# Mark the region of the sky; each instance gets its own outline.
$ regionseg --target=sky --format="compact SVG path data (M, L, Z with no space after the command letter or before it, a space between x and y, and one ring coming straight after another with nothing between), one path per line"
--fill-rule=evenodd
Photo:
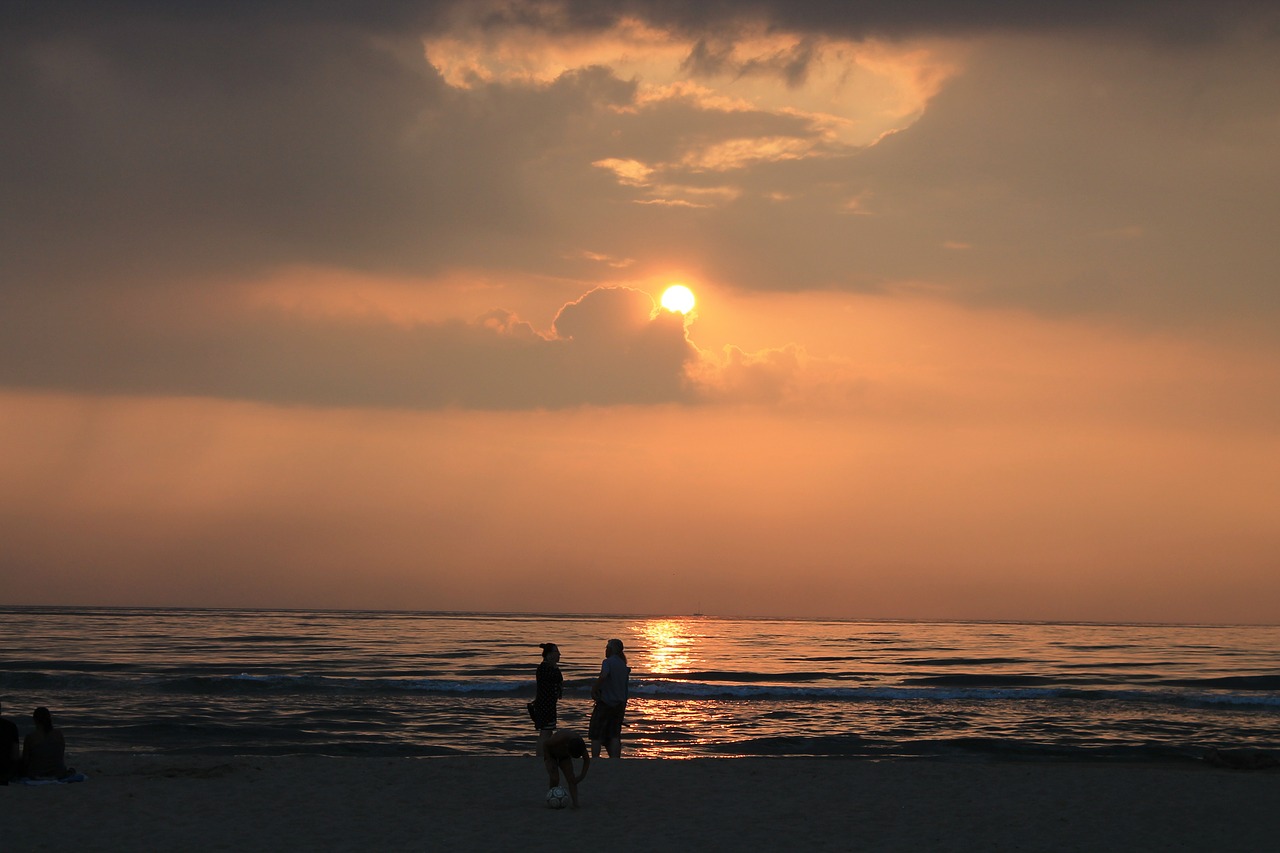
M1280 623L1280 12L1270 0L835 2L828 0L633 0L113 3L19 1L0 10L0 582L0 603L744 615L773 617ZM686 314L661 305L669 285L688 286L697 302Z

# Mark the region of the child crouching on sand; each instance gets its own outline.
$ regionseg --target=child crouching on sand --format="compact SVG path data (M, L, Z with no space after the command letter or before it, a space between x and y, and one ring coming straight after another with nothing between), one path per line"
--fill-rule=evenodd
M590 760L584 739L566 730L558 731L543 742L543 758L549 777L549 787L554 788L560 785L560 775L562 771L570 794L573 808L578 808L579 803L578 799L577 784L586 778ZM582 772L574 777L572 758L582 758Z

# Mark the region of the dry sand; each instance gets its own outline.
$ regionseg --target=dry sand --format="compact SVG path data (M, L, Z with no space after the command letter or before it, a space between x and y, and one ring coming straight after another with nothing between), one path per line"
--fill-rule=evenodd
M79 755L74 763L91 777L81 784L0 787L0 851L104 851L429 850L482 851L828 851L1223 851L1280 850L1280 771L1239 771L1198 764L1004 763L782 758L596 761L581 788L582 809L553 811L542 803L546 777L536 757L394 759L305 757L227 758Z

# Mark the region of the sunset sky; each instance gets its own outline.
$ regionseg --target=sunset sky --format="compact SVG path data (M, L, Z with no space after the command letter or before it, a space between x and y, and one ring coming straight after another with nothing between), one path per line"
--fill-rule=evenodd
M0 12L0 603L369 608L838 617L1280 622L1280 10L1272 0L965 1L548 2L22 2ZM670 284L686 284L698 301L687 315L659 305Z

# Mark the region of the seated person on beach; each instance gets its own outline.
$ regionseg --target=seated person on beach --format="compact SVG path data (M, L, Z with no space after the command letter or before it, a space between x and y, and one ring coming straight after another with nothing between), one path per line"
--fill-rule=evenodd
M559 787L562 771L570 794L573 808L578 808L578 799L577 784L586 778L590 760L584 739L566 730L561 730L550 736L543 744L543 758L549 777L549 788ZM582 772L575 777L573 770L572 758L582 758Z
M23 745L22 762L25 776L36 779L61 779L73 775L75 771L65 766L65 742L62 732L54 727L51 715L46 707L38 707L32 715L36 727L34 731L27 735Z
M19 732L16 724L0 716L0 785L7 785L10 780L17 777L19 773L21 758L19 743Z

